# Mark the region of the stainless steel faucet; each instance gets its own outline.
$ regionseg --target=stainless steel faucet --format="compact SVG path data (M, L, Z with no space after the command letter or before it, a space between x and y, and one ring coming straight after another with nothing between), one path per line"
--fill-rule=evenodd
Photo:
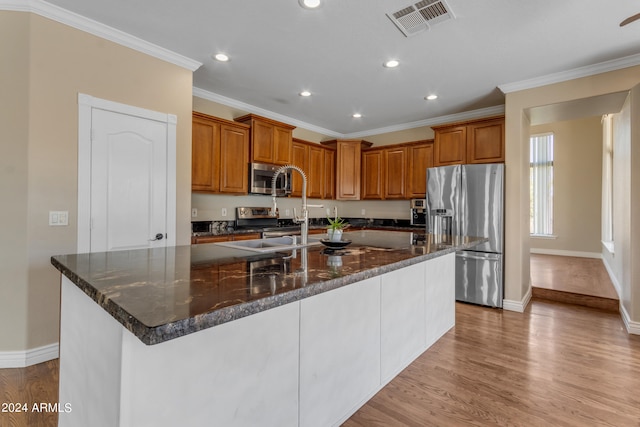
M300 167L293 165L285 165L276 170L272 179L272 193L273 205L272 212L277 212L276 191L276 180L279 174L287 170L296 170L302 177L303 182L302 191L302 207L301 211L302 216L298 217L294 207L294 222L301 224L301 245L307 245L308 241L308 226L309 222L308 211L308 207L323 207L323 205L307 205L306 195L307 179L306 175Z

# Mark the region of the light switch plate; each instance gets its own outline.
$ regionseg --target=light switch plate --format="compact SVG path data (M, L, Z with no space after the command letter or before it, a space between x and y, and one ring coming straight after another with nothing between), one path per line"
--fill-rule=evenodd
M227 215L227 208L221 208L221 215L222 217L226 217Z
M195 218L196 216L197 218L198 212L197 208L192 208L191 212L191 216Z
M68 211L49 211L49 225L52 226L68 226Z

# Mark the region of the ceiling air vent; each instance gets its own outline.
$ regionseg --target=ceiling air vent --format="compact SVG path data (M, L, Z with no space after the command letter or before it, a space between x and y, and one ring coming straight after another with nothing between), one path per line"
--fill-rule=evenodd
M387 13L387 15L403 34L408 37L419 33L428 29L434 25L447 20L455 18L451 9L443 0L423 0L395 12Z

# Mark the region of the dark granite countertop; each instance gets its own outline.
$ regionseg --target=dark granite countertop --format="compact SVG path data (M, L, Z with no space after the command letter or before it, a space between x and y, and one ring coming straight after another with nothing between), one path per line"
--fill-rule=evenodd
M382 231L367 230L346 232L343 237L353 242L344 249L332 252L320 245L293 252L257 253L210 244L102 253L62 255L51 257L52 264L126 328L148 345L159 343L295 301L462 249L466 249L486 240L482 238L457 237L446 244L434 244L430 235L418 245L411 242L416 233L404 232L390 233Z

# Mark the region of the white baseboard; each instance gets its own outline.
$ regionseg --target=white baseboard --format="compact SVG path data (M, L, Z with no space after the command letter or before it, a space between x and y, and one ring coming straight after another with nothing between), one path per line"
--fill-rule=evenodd
M530 248L530 253L535 254L553 255L562 256L580 257L587 258L596 258L601 259L602 255L601 253L573 251L562 250L548 249L534 248Z
M504 299L503 302L503 309L509 311L520 312L520 313L524 312L532 297L532 289L530 285L527 292L521 301L517 301Z
M21 368L33 365L58 358L59 356L59 344L57 343L23 351L0 352L0 368Z
M636 322L631 320L629 314L621 302L620 304L620 312L622 319L629 334L640 335L640 322Z

